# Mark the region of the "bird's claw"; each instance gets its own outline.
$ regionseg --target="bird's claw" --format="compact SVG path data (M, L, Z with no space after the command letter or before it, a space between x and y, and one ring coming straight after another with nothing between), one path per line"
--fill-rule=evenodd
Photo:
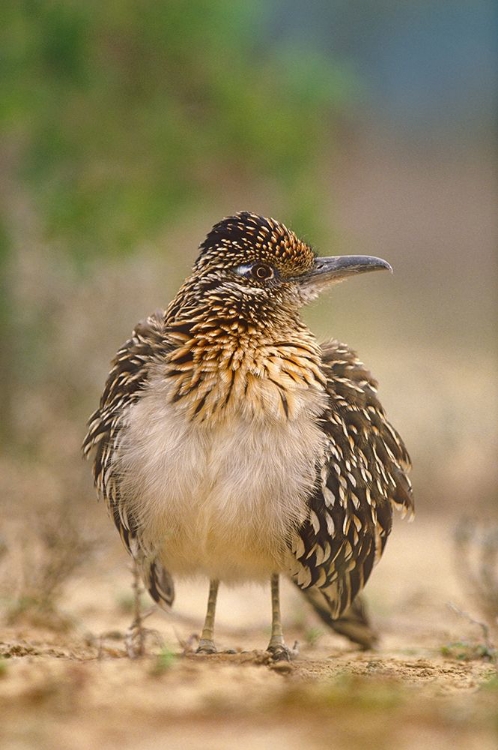
M218 652L216 647L213 641L208 639L200 639L198 647L195 652L197 654L213 654Z
M282 643L282 644L269 645L267 651L270 655L272 662L289 662L294 659L295 659L299 652L298 645L296 641L293 648L289 648Z

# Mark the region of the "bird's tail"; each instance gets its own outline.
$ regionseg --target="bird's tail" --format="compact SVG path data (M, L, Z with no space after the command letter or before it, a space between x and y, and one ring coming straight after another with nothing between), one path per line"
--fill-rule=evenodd
M339 618L333 619L331 615L331 609L325 597L317 587L311 587L304 590L300 589L301 593L313 607L316 613L325 624L337 633L346 637L354 643L359 645L364 649L369 649L374 647L378 641L378 635L370 623L364 600L361 596L357 596L352 603Z
M141 576L145 586L154 601L164 610L169 611L174 601L175 596L174 583L170 574L157 559L151 561L143 559L138 561Z

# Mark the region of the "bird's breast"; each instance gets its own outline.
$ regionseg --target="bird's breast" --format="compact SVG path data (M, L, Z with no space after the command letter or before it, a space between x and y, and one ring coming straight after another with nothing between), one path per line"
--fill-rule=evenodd
M294 386L292 394L292 418L272 400L267 382L262 378L251 387L260 392L252 394L258 406L259 419L243 400L222 419L192 420L185 405L170 398L168 382L164 379L152 382L139 401L130 407L117 456L116 470L121 478L121 495L138 518L148 546L158 550L166 567L176 574L202 573L225 580L265 578L273 571L285 569L289 541L295 529L304 521L307 511L306 501L316 481L316 464L324 448L324 439L316 418L323 408L324 393L317 389Z
M319 350L312 338L298 343L263 344L263 334L221 335L218 331L216 336L207 340L203 336L191 337L173 350L164 365L158 365L154 386L165 391L167 398L184 411L187 419L211 424L239 416L248 421L291 421L301 417L302 412L321 410L319 393L325 390L326 380L322 370Z

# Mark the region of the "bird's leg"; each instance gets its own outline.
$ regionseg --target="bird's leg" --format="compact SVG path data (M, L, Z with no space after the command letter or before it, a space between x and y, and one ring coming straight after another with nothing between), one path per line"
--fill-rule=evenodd
M271 638L267 650L272 653L274 660L289 660L289 651L284 643L281 621L279 589L279 574L273 574L271 578L272 623Z
M209 592L207 610L204 625L198 647L196 653L202 653L206 654L211 653L216 653L217 649L213 641L215 614L217 597L219 585L219 581L215 579L210 581L210 585Z
M132 568L133 578L133 582L132 586L133 590L134 618L132 623L128 629L126 637L126 645L128 654L130 658L142 657L145 653L145 646L146 630L143 625L143 621L146 616L142 611L141 595L143 591L137 560L133 559Z

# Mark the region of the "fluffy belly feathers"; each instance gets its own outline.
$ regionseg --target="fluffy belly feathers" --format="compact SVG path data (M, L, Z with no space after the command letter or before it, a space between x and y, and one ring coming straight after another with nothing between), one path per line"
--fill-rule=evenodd
M227 581L263 579L272 573L288 569L288 544L296 528L304 521L307 511L306 500L316 480L315 460L323 451L323 435L315 423L316 403L321 394L304 391L299 417L292 420L254 421L234 414L210 428L199 422L187 420L183 412L164 400L164 393L151 391L130 408L114 468L120 475L120 496L139 520L144 546L158 554L165 567L174 574L187 576L201 574Z

